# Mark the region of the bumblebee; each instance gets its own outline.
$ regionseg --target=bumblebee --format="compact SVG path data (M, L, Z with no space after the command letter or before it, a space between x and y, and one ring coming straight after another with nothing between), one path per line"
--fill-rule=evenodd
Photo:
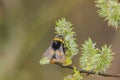
M51 64L60 63L61 64L65 64L65 60L66 60L65 56L65 52L64 43L63 36L61 35L57 35L53 40L51 44L48 49L47 49L43 55L43 57L45 57L49 59Z

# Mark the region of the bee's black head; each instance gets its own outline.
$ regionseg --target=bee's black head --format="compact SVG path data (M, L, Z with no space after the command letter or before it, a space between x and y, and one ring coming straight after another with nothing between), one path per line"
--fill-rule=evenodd
M64 43L63 36L62 35L58 35L52 40L54 41L61 42L59 43Z
M63 36L59 34L60 35L58 35L55 37L63 40Z
M57 35L53 40L52 46L54 50L56 50L60 48L60 45L61 47L64 43L63 36L61 35Z

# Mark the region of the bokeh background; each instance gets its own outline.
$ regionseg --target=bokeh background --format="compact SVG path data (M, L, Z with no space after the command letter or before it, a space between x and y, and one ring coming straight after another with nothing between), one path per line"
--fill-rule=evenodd
M62 80L64 76L74 73L72 71L68 69L64 69L56 65L44 65L44 66L39 64L39 61L41 57L44 52L48 47L49 46L52 39L55 36L54 31L55 21L63 17L64 17L68 20L74 24L74 30L77 34L77 42L80 48L82 43L90 37L91 37L93 41L97 43L97 47L99 47L103 45L103 44L112 45L112 50L114 51L115 55L114 54L114 59L111 66L108 70L109 73L118 74L120 73L120 41L120 30L118 29L117 31L110 27L107 27L107 22L104 22L104 18L99 17L97 13L97 7L96 9L94 0L0 0L0 80ZM84 79L87 80L120 80L119 78L109 78L97 76L97 77L93 76L89 76ZM80 51L79 54L73 58L73 65L79 67L79 61Z

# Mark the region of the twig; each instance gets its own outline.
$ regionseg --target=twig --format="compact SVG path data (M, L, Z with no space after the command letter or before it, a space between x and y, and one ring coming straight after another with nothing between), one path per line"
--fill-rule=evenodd
M110 74L98 72L97 76L98 75L106 77L115 77L120 78L120 75ZM80 73L93 74L95 75L96 73L93 71L89 71L81 69L76 68L79 72L80 70ZM63 68L71 69L75 69L74 68L73 66L62 66L62 65L58 63L54 63L57 65Z

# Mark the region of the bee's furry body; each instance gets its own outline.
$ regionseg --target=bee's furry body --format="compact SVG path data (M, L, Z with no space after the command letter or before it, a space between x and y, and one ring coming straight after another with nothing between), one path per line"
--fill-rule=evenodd
M64 64L65 62L65 53L64 44L63 37L59 35L55 37L52 42L50 46L46 51L43 56L49 58L50 59L50 63L54 64L55 63L59 63Z

